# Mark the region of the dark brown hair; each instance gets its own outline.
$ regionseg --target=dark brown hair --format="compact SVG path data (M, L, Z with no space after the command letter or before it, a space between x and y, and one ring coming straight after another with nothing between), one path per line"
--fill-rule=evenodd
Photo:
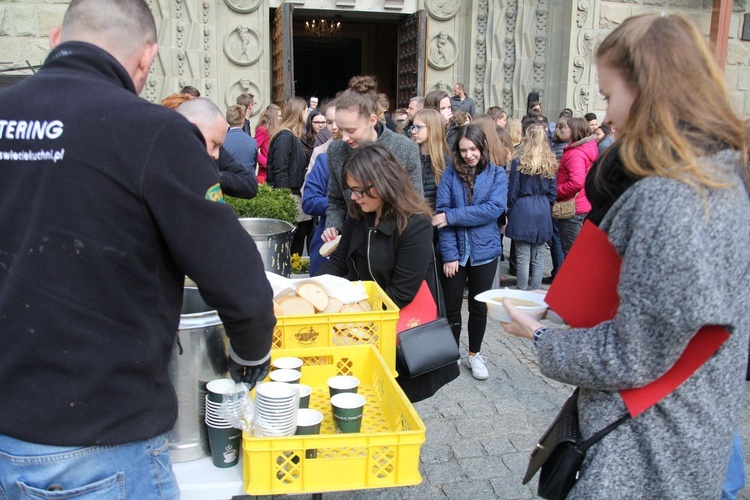
M467 185L468 197L467 202L471 203L473 195L474 182L476 178L490 163L489 149L486 136L481 127L475 124L470 124L459 128L455 140L453 147L453 166L461 180ZM475 171L465 162L460 153L460 149L459 142L464 138L470 140L480 151L481 155Z
M349 175L366 187L371 186L375 188L383 202L380 216L381 220L391 219L395 220L399 234L403 233L411 216L417 214L433 215L430 209L425 202L422 194L417 191L409 177L406 170L386 147L379 143L374 142L366 144L354 149L351 155L343 165L341 177L344 182ZM358 203L348 203L348 212L351 217L358 220L362 219L364 215Z

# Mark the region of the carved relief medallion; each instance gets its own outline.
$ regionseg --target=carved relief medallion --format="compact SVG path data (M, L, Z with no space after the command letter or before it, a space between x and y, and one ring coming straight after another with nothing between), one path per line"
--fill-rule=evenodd
M224 0L226 5L231 9L236 12L241 13L249 13L257 9L260 4L260 0Z
M446 31L442 30L430 40L430 46L428 60L429 65L436 69L445 69L453 65L457 56L457 46L455 41Z
M266 105L260 90L258 86L250 80L250 78L243 77L238 80L228 88L225 94L225 103L226 107L236 104L236 100L239 95L245 93L251 93L254 97L254 106L250 116L254 116L265 109Z
M226 35L224 42L224 52L228 59L234 63L241 66L246 66L255 63L261 57L262 51L262 45L258 33L244 24L240 24Z
M426 9L430 16L436 19L445 21L454 17L458 11L460 6L459 0L426 0L425 5Z

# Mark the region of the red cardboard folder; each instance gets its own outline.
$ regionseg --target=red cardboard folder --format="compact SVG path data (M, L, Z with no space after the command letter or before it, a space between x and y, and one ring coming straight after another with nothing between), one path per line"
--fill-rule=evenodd
M401 309L396 328L397 333L407 330L416 326L436 320L438 316L438 311L437 306L428 285L426 281L423 281L415 297L412 302Z
M615 317L619 304L617 289L622 259L610 242L606 234L590 221L586 221L547 293L545 301L569 326L576 328L589 328ZM711 325L702 327L691 340L680 358L662 377L643 387L619 391L632 417L636 416L657 403L678 387L715 353L729 336L727 330L720 326Z

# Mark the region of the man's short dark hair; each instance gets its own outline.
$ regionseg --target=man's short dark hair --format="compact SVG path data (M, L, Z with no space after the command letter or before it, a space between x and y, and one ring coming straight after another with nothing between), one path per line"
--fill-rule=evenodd
M584 115L584 119L587 121L598 120L597 115L594 113L587 113Z
M236 100L236 104L237 104L247 107L254 105L254 95L250 93L243 93L238 96Z
M193 86L187 86L183 87L180 91L180 93L182 93L190 95L194 97L200 97L201 95L199 90Z

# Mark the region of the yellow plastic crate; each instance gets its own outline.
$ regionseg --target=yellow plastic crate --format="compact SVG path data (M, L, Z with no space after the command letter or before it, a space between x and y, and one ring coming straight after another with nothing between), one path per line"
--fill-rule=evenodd
M301 382L313 388L309 407L324 414L320 435L277 437L254 437L247 433L243 434L243 479L245 493L252 495L311 493L415 485L420 483L419 462L420 447L425 440L425 425L387 368L381 355L372 345L281 350L272 351L272 357L293 356L304 359ZM335 434L326 379L340 374L356 376L360 381L359 391L366 399L361 432L353 434ZM306 450L317 450L317 458L306 458Z
M292 349L316 347L363 345L370 344L375 345L383 357L388 367L395 376L396 342L396 326L399 315L399 308L374 281L363 281L372 311L348 313L283 316L277 319L272 345L274 349Z

